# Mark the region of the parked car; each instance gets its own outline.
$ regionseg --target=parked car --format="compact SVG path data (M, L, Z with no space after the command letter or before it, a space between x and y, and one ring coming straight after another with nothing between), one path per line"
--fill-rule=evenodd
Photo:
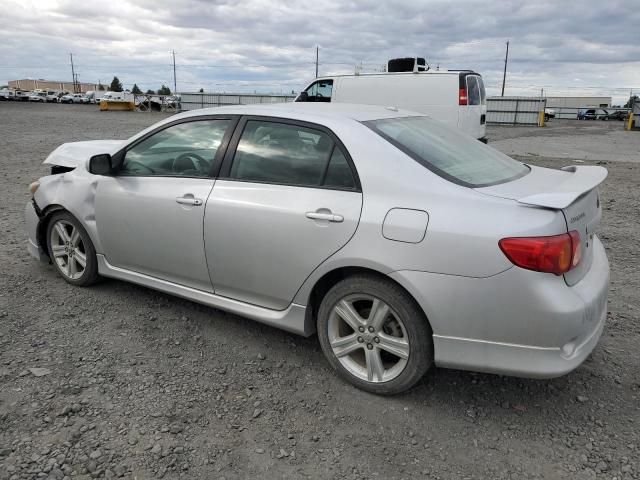
M8 101L15 100L15 91L10 89L4 89L0 90L0 101Z
M295 102L351 103L377 105L406 109L429 115L486 143L486 95L482 75L471 70L424 71L416 64L408 71L395 71L391 73L380 73L324 77L314 80L296 98Z
M70 93L63 95L60 99L60 103L83 103L84 95L85 94L79 93Z
M628 118L628 114L626 111L622 110L617 110L617 111L610 113L608 117L609 117L610 120L615 120L624 121Z
M606 320L609 270L605 249L596 234L602 211L597 187L608 174L601 166L573 166L558 170L522 164L458 131L420 114L371 105L284 104L211 108L171 116L127 140L86 141L63 144L46 157L53 173L29 185L33 198L25 207L29 253L52 264L62 278L72 285L89 286L102 275L137 283L307 336L316 332L327 360L341 376L361 389L382 394L400 393L415 384L432 365L532 377L557 377L578 367L597 344Z
M549 119L555 118L555 110L551 108L545 108L544 112L545 120L546 121L551 120Z
M30 94L28 98L29 102L39 102L46 103L47 93L43 91L39 91L37 92L35 91Z
M46 102L51 103L58 103L60 102L60 98L65 94L62 93L64 92L52 90L54 91L47 91L46 100Z
M83 103L90 103L92 104L99 103L103 93L102 91L87 91L83 99Z
M606 109L598 108L596 109L588 109L580 110L577 116L578 120L609 120L609 113Z
M18 101L29 101L29 96L30 96L32 92L21 90L16 90L15 93L15 100Z

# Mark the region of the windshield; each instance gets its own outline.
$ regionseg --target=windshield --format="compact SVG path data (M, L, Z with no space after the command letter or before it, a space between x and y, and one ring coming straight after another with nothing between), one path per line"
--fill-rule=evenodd
M527 174L530 170L527 166L472 138L430 118L416 116L376 120L364 122L367 126L422 165L442 177L455 183L471 187L483 187L511 181Z

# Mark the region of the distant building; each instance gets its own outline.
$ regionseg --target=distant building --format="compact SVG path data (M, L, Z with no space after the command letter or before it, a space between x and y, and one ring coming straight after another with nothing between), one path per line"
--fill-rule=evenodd
M612 97L553 97L547 97L547 108L574 108L597 107L610 107L612 102Z
M36 89L47 90L62 90L72 92L74 92L74 86L73 82L66 82L37 79L39 80L31 79L22 79L20 80L10 80L8 83L9 88L14 89L31 91ZM98 90L98 85L91 83L84 83L78 82L76 85L79 91L76 93L84 93L88 91L93 91Z

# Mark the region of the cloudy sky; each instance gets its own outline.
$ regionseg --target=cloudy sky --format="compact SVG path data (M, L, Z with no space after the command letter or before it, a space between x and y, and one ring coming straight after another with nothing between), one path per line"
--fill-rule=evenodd
M615 103L627 100L631 88L640 93L640 6L637 0L422 0L316 0L312 1L216 0L120 0L103 2L3 0L0 21L0 83L19 78L72 79L68 53L73 52L79 81L109 83L115 73L127 88L136 83L143 89L157 89L163 83L173 88L171 53L175 49L178 90L288 92L301 89L314 76L315 46L320 45L320 74L353 73L356 64L362 64L364 71L374 71L396 56L424 56L433 68L471 68L483 74L490 95L500 93L506 40L511 41L506 95L538 95L543 87L547 95L613 95Z

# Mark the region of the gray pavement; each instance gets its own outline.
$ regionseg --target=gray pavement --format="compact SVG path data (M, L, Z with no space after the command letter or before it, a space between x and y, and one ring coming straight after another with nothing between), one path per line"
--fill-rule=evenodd
M553 119L544 128L532 127L489 126L487 134L490 140L490 145L508 155L522 157L543 157L563 159L565 158L574 162L585 161L616 161L640 163L640 131L624 131L624 122L618 121L595 121L557 120Z

